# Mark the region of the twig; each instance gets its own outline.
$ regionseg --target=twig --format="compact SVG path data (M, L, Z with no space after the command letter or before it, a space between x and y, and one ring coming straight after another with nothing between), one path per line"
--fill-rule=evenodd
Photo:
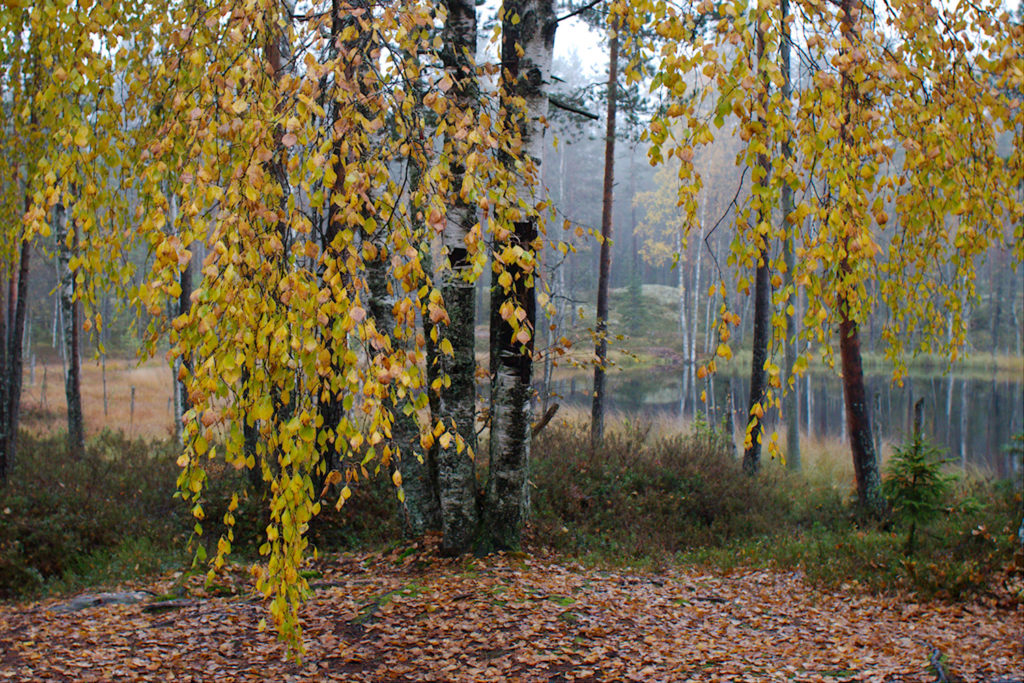
M936 674L935 683L952 683L941 662L942 652L937 648L927 641L914 638L917 642L927 647L930 651L929 662Z
M604 0L593 0L593 1L561 17L556 18L556 23L559 23L593 8Z
M573 113L591 120L599 120L599 116L576 106L562 99L555 95L549 94L548 98L549 103L557 108Z
M547 410L538 422L533 425L531 435L532 437L536 437L539 432L547 425L557 412L559 408L559 404L554 402Z

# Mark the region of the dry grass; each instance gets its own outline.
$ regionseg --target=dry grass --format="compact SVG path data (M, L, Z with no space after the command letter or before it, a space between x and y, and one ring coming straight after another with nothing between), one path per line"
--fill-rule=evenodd
M173 423L173 411L169 402L172 397L173 386L171 369L163 359L154 359L139 365L135 359L108 359L106 365L107 409L104 408L103 373L99 362L88 359L82 363L82 399L87 435L93 435L105 429L122 430L130 436L162 438L171 435ZM46 434L66 429L66 406L62 364L36 365L34 384L31 380L29 369L25 370L22 400L22 427L37 434ZM132 387L135 391L134 409L132 402Z
M834 437L811 437L801 434L801 462L803 474L811 483L831 486L838 489L853 488L855 479L849 443ZM608 434L619 433L625 430L647 432L646 442L651 443L681 433L686 434L692 432L695 427L692 419L662 414L652 417L639 417L612 410L606 417L606 429ZM590 411L581 406L561 406L554 423L563 425L590 424ZM741 457L742 434L738 426L733 435L733 440L737 445L737 457ZM779 448L783 455L786 451L785 433L780 430ZM767 463L772 460L766 440L762 456ZM887 455L891 450L891 444L883 443L883 453Z

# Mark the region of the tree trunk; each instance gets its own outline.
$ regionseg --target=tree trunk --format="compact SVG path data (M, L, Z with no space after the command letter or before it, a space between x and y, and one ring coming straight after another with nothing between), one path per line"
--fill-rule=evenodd
M436 481L430 475L429 454L418 458L416 452L419 448L419 431L411 406L411 395L399 396L397 382L387 384L388 398L382 397L382 403L389 406L392 417L389 442L393 450L399 454L397 466L402 476L404 495L403 507L406 530L411 536L420 537L426 530L439 528L440 515ZM364 234L364 241L376 246L376 255L366 263L366 276L369 293L369 309L379 334L385 339L373 354L373 360L387 368L389 356L407 353L406 342L395 336L394 296L389 293L388 255L384 229L379 229L372 234Z
M494 244L496 250L520 247L524 255L504 267L512 282L507 292L494 272L491 303L491 398L490 465L485 502L486 523L483 529L482 549L508 549L519 547L522 527L529 513L528 475L531 438L531 383L534 342L535 299L533 264L538 230L536 214L531 210L514 223L507 242ZM513 123L520 131L523 154L536 165L538 178L544 150L543 128L548 106L547 93L555 31L557 27L553 0L506 0L503 6L502 71L501 93L506 112L514 112L513 97L524 98L526 121ZM533 179L520 177L517 183L517 198L530 204L535 197ZM501 316L502 305L507 301L523 314L523 319L506 321Z
M609 65L607 87L607 105L604 170L602 200L602 219L595 333L596 337L594 383L592 405L591 444L594 449L603 441L605 409L605 388L607 356L607 340L608 294L611 264L611 244L613 228L613 199L618 57L618 26L612 28L609 49Z
M863 373L858 325L850 319L844 309L840 326L840 341L847 431L853 455L859 506L868 513L877 514L884 509L884 501L881 495L879 467L872 439L868 402Z
M689 362L689 350L691 346L689 338L690 328L687 313L687 299L683 264L681 260L677 265L678 289L679 296L678 301L678 309L682 343L683 368L680 413L681 418L685 416L685 407L687 403L687 397L691 383L690 376L692 368Z
M345 245L340 237L345 233L343 201L336 201L334 197L346 197L345 180L351 153L347 156L339 131L340 105L333 97L325 79L324 84L325 104L330 109L330 125L332 132L332 162L335 167L335 183L329 190L328 208L320 239L321 262L319 266L320 286L322 290L330 289L328 280L331 270L345 270L341 268L332 268L333 263L344 258ZM325 473L341 468L341 458L346 449L338 430L345 415L344 396L326 385L318 395L317 410L326 437L321 457ZM366 9L365 3L360 7L354 7L355 3L346 3L341 0L331 0L331 13L329 59L337 59L341 50L353 47L341 39L346 28L357 25L349 9ZM344 353L346 341L334 337L332 330L334 321L330 319L326 325L321 326L325 348L329 349L332 357L329 377L343 372L338 357ZM334 88L346 88L359 81L351 61L345 61L345 65L335 77L344 83L334 82ZM280 51L288 49L285 43Z
M782 184L780 201L781 217L786 234L783 246L786 267L784 281L790 297L785 313L786 319L785 369L787 384L793 377L793 371L796 360L797 330L796 308L798 299L794 282L795 254L794 250L796 225L789 223L789 216L794 211L793 189L788 181ZM795 382L786 392L785 414L787 439L786 461L789 469L796 471L801 469L799 434L799 394ZM789 24L789 0L780 0L781 24L780 51L783 75L781 96L784 103L789 103L792 97L791 50ZM791 135L788 131L782 145L782 154L785 161L792 163L793 157Z
M879 465L872 441L868 402L863 373L858 323L853 319L848 296L841 293L838 309L841 317L839 330L843 377L846 424L854 463L859 507L867 514L878 517L884 513L885 502L881 493ZM849 150L853 149L852 116L858 96L857 86L845 71L842 75L842 94L845 116L840 127L840 141ZM841 53L851 50L858 38L854 26L853 0L842 0L841 7L843 14L841 25L843 40ZM840 273L845 274L852 270L847 256L840 263ZM845 254L849 253L848 245L843 245Z
M184 439L183 420L184 414L191 408L191 404L185 379L192 370L192 363L190 358L186 356L180 356L175 359L173 367L174 375L174 432L176 441L180 442ZM187 316L191 307L191 297L193 289L192 275L194 256L181 272L179 278L180 291L174 316ZM171 204L172 214L168 224L173 228L176 221L177 205L177 197L171 197Z
M1015 335L1015 348L1017 357L1024 354L1024 347L1022 347L1022 326L1018 309L1018 302L1022 302L1016 295L1016 288L1015 286L1013 301L1011 305L1011 312L1014 325Z
M13 272L14 264L5 264L3 273L8 283L8 287L3 287L3 280L0 280L0 486L6 482L10 466L13 461L13 453L9 447L9 438L13 429L10 412L10 398L14 378L12 370L12 353L13 349L11 345L12 321L10 314L13 310L15 297L10 290L14 288L15 278Z
M544 355L541 404L541 414L546 413L552 392L551 387L554 362L554 350L557 344L562 320L562 310L565 297L564 257L556 250L552 248L551 253L553 257L551 297L554 305L554 313L548 325L547 332L547 349ZM558 196L560 209L565 212L565 152L566 146L562 144L559 148Z
M761 449L761 435L763 431L763 415L767 407L764 402L769 381L764 366L768 358L768 348L770 332L771 298L769 235L761 235L759 226L756 239L760 242L758 260L755 276L753 339L750 388L743 468L749 474L754 474L760 469ZM767 154L762 153L757 155L757 168L754 173L755 186L767 187L769 179L770 166ZM760 199L761 204L757 208L757 218L759 225L767 225L772 218L765 199ZM757 33L757 56L759 73L764 51L764 37L759 18ZM768 96L767 84L762 73L763 91L762 96L766 101Z
M998 276L1005 271L1003 252L1002 248L997 248L993 257L993 261L990 265L990 288L992 292L993 304L994 309L991 316L991 352L994 357L999 351L999 338L1002 314L1003 292L1002 293L1003 278Z
M695 415L697 410L697 400L696 355L698 328L700 317L699 301L701 294L701 280L703 243L706 226L706 203L700 225L700 236L695 246L694 265L693 305L691 311L691 333L689 339L689 347L686 360L689 369L690 387L691 396Z
M477 221L475 209L456 191L462 187L465 168L459 161L469 152L460 153L457 142L449 137L445 146L452 146L451 187L457 188L449 203L442 239L449 263L441 271L441 291L448 319L447 324L437 324L438 338L447 338L452 348L452 355L437 354L438 372L448 380L442 383L438 396L439 417L448 429L454 427L458 437L446 448L439 445L437 452L437 474L443 554L458 554L469 550L477 533L478 519L474 457L476 451L475 322L475 281L469 276L472 270L466 240ZM445 68L453 82L451 94L458 112L476 112L479 88L475 70L477 24L475 4L470 0L446 0L447 14L444 30L444 48L442 54Z
M968 389L968 379L964 377L961 381L960 408L959 425L960 426L960 437L958 446L960 462L962 467L966 466L968 434L967 436L968 416L968 405L967 401Z
M72 457L79 458L84 454L84 426L81 397L80 342L80 308L75 297L75 276L70 267L70 260L78 245L77 230L70 233L71 244L68 243L70 220L67 207L62 203L58 203L54 209L56 227L55 234L58 252L58 268L60 309L64 325L62 332L62 346L65 358L65 389L67 409L68 448Z
M812 377L809 372L804 379L805 383L805 394L806 398L805 405L805 412L806 434L810 439L813 435L813 396Z
M6 310L0 309L0 388L0 486L6 482L13 467L16 457L23 369L23 359L21 339L25 325L27 302L30 250L29 242L25 240L21 244L18 262L8 264ZM26 208L29 202L26 198Z

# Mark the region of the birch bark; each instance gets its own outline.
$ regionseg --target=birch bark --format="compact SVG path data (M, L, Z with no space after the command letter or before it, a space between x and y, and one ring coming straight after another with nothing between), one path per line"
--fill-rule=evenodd
M57 264L58 269L60 309L64 323L61 340L66 361L65 368L65 390L67 405L68 448L73 457L81 457L84 453L84 428L81 398L80 345L79 329L80 323L79 308L75 299L75 287L74 274L70 266L70 260L77 243L76 233L69 230L69 220L67 207L62 203L58 203L54 209L55 223L55 235L58 253Z
M492 284L491 325L491 427L489 448L490 464L485 501L484 549L506 549L519 547L522 527L529 513L528 479L531 433L531 383L535 312L534 267L537 236L537 218L534 211L521 212L505 244L495 244L496 251L509 248L522 250L522 255L504 267L512 280L507 292L495 272ZM539 168L544 152L544 123L548 107L547 97L555 31L557 27L553 0L506 0L503 7L502 65L502 97L506 113L515 111L514 99L525 101L525 120L518 122L523 155ZM524 319L517 324L530 334L526 341L516 339L512 325L500 317L500 310L506 301L524 312ZM520 202L533 203L536 189L530 178L520 176L516 188Z
M449 204L442 239L448 262L441 275L441 291L449 321L436 326L440 338L447 338L452 348L451 355L437 354L438 371L449 380L442 383L437 402L440 418L450 429L453 425L457 435L446 448L439 444L437 455L437 480L442 533L442 553L458 554L469 550L477 533L478 519L474 457L476 446L475 327L474 282L467 240L477 222L475 207L459 194L466 173L457 142L450 138L446 141L452 175L451 186L454 192ZM453 84L450 94L458 111L475 113L478 107L479 88L475 68L477 29L476 9L472 0L446 0L447 15L444 26L442 60Z

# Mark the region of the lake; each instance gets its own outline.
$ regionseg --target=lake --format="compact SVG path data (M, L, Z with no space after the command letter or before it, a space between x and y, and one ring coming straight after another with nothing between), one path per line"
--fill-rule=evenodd
M868 394L872 399L871 417L874 429L878 429L886 455L911 432L913 403L924 397L924 430L926 437L943 450L944 456L961 463L985 467L1001 478L1021 477L1021 459L1007 451L1013 435L1024 431L1024 382L1000 377L984 378L954 375L917 375L906 377L902 387L891 384L889 373L866 376ZM656 417L673 416L689 421L694 415L692 392L683 392L683 372L680 368L611 370L608 375L608 408L612 411ZM841 377L819 371L799 380L801 434L824 438L846 439ZM731 405L735 423L740 426L749 394L749 376L718 374L705 385L706 380L697 380L697 392L708 389L708 405L696 401L697 408L717 423L727 416ZM552 390L568 405L589 409L592 376L580 374L553 382ZM771 410L766 416L767 428L784 430L777 410Z

